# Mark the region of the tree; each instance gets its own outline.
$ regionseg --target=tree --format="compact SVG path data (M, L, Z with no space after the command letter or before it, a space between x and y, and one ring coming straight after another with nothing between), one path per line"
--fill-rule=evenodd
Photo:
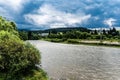
M117 36L119 36L119 32L117 31L115 27L114 27L108 31L108 34L112 36L112 37Z
M98 33L96 29L94 31L95 36L96 35L98 34Z
M105 29L103 29L103 35L106 35L107 34Z

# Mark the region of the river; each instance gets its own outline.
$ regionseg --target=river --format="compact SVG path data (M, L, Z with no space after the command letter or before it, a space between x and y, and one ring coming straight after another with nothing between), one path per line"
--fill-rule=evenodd
M57 43L53 43L45 41L39 41L35 40L37 41L28 41L32 44L37 48L40 50L42 58L41 60L43 69L46 71L51 79L52 80L120 80L120 48L101 47L93 46L79 45L65 44Z

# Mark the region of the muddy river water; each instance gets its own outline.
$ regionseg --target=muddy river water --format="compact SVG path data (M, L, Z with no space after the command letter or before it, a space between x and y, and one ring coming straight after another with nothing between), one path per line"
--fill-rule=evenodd
M102 47L93 46L79 45L65 44L57 43L53 43L45 41L28 41L31 43L37 48L40 50L42 58L41 60L43 69L48 73L49 77L53 80L120 80L120 48Z

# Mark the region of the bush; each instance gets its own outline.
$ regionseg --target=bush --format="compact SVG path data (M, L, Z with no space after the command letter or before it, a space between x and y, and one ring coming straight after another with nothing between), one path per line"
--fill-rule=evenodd
M3 31L7 31L18 36L17 27L16 29L16 24L13 22L9 21L4 18L0 17L0 31L5 30Z
M28 43L24 43L19 37L18 32L16 26L14 22L7 21L7 20L1 17L0 18L0 80L40 80L38 79L43 80L47 80L46 74L45 74L43 70L36 66L40 64L40 57L41 59L39 51L30 44Z
M24 31L19 31L19 36L21 40L28 40L28 32Z
M17 36L10 33L6 31L0 31L0 71L3 73L7 73L7 75L6 79L8 79L8 80L12 78L12 79L13 80L13 76L14 77L17 75L15 74L20 75L24 73L26 70L27 68L27 71L32 69L36 67L37 64L40 64L40 54L38 50L31 45L32 44L26 43L26 44L22 41ZM21 74L20 73L21 71Z
M59 39L55 38L56 39L51 39L51 42L64 42L63 39Z
M33 74L30 74L26 76L23 77L23 80L47 80L46 74L47 75L43 70L39 69L40 70L32 70L32 72L29 72Z
M73 39L68 39L67 42L70 43L75 43L73 44L81 43L77 40Z
M30 39L31 38L30 40L37 40L41 39L41 36L39 34L35 33L31 33Z

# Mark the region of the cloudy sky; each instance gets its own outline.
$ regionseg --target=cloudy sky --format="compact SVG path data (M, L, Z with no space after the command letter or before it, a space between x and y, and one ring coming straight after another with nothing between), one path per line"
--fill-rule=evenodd
M119 27L120 25L120 0L0 0L0 15L7 18L8 20L12 20L16 22L19 29L46 29L51 28L68 27L81 27L94 28L107 27L105 28L114 27Z

